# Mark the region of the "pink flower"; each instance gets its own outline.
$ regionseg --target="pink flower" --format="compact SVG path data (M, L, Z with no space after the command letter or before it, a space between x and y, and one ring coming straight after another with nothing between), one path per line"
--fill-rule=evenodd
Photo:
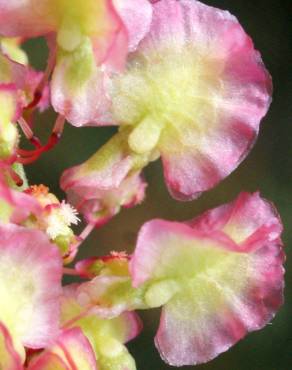
M280 236L282 225L278 215L272 205L260 197L258 193L252 194L242 193L234 202L216 208L189 222L182 223L154 220L145 224L140 231L136 248L130 266L134 287L146 286L145 301L150 307L163 306L159 329L155 339L156 345L163 359L171 365L181 366L207 362L228 349L249 332L261 329L272 319L283 301L283 265L284 257Z
M244 31L235 17L228 12L214 8L193 0L162 0L153 4L153 17L150 30L134 52L129 57L126 71L112 78L109 91L112 102L111 111L113 118L119 125L126 126L131 130L128 141L131 149L138 154L157 153L162 158L166 183L172 195L179 200L188 200L198 197L200 193L211 188L228 175L236 168L249 152L257 136L260 122L268 110L271 99L271 79L263 64L259 53L255 50L251 39Z
M108 70L122 69L128 49L133 50L149 28L152 10L147 0L133 0L125 2L120 0L104 0L100 1L90 0L73 0L69 2L62 0L43 1L36 4L34 0L25 1L15 0L9 2L0 0L0 33L6 36L20 36L24 37L49 36L49 45L51 49L50 63L54 63L55 55L57 59L52 78L52 103L56 111L65 116L73 125L80 126L87 124L98 124L104 112L105 106L108 104L104 89L104 76L100 66Z
M11 224L0 224L0 296L1 302L0 321L7 327L13 340L13 345L24 360L24 346L31 348L43 348L52 342L58 333L60 307L61 289L62 262L58 249L50 243L45 234L40 231L26 228Z

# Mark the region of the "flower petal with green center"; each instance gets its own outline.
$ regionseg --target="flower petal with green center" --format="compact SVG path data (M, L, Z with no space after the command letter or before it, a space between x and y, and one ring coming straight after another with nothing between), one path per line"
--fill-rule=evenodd
M207 362L228 349L249 332L261 329L272 319L283 301L283 265L284 257L280 235L282 228L281 222L273 207L266 201L260 198L258 194L247 194L243 193L234 202L207 212L195 220L183 223L154 220L145 224L140 231L135 252L130 263L130 268L134 287L146 286L145 300L149 307L163 306L159 329L155 339L155 343L163 359L172 365L181 366Z
M129 56L126 71L113 77L111 81L110 94L113 103L111 113L118 124L131 127L133 131L129 136L129 146L137 153L158 151L162 158L166 183L172 195L181 200L188 200L198 197L200 193L211 188L235 169L248 153L257 136L260 122L268 110L271 99L271 79L251 41L234 16L229 13L192 0L162 0L153 4L153 18L149 32L139 45L136 51Z

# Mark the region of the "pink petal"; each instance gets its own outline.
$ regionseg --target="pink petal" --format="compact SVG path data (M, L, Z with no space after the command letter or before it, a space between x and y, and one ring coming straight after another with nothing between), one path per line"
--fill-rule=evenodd
M282 228L281 222L273 207L257 195L241 194L235 202L207 212L199 218L185 224L158 220L151 221L145 224L140 231L135 252L130 266L134 287L147 283L150 288L163 281L167 288L167 281L175 282L180 288L174 292L164 306L159 328L155 342L164 360L174 366L190 365L207 362L228 349L249 332L261 329L272 319L283 301L283 265L284 257L280 236Z
M181 150L173 153L162 148L162 156L165 168L165 176L169 189L174 197L181 199L190 199L195 198L202 192L214 186L236 168L248 153L257 136L260 120L265 115L270 103L271 81L269 76L263 65L258 52L254 50L252 42L244 32L235 17L226 12L195 2L185 0L180 2L182 11L185 15L185 34L195 42L203 45L202 52L204 48L215 58L220 58L220 62L224 61L224 67L221 78L226 85L224 100L220 107L220 121L217 129L196 140L196 146L185 146L183 140ZM167 18L167 13L163 13L163 17Z
M20 1L22 0L11 0L8 2L5 0L0 0L0 34L7 36L11 36L34 37L46 34L54 30L56 22L50 8L50 2L47 0L40 2L36 4L34 0Z
M260 238L275 242L279 239L283 228L281 222L279 222L279 216L273 204L260 197L260 193L241 193L233 202L215 208L204 213L200 216L190 221L189 225L193 228L205 233L215 232L220 230L224 232L236 242L242 244L242 248L248 248L248 243L253 243Z
M114 6L112 0L105 0L104 3L105 10L103 15L104 27L104 32L100 38L100 36L92 38L92 43L97 64L99 65L103 65L105 69L117 71L123 69L125 62L128 50L128 37L127 30L122 20Z
M58 332L61 287L62 261L57 248L51 244L45 234L37 230L25 228L11 224L0 226L0 269L1 279L5 284L1 290L1 301L5 303L0 312L0 320L4 322L9 329L13 337L20 341L26 346L32 348L42 348L49 344L54 338Z
M192 294L194 300L190 299L190 295L177 295L164 307L155 341L157 347L163 359L170 364L176 366L193 365L210 361L221 353L226 351L249 332L261 329L273 318L279 307L283 302L283 270L281 266L283 262L283 257L278 245L269 245L263 247L252 256L253 262L252 268L253 272L244 291L240 296L236 296L232 286L237 280L230 277L229 287L224 286L217 282L202 282L201 287L196 286ZM205 294L200 289L206 289ZM238 266L240 275L240 266Z
M77 60L75 55L78 51L72 55L60 57L54 70L51 84L52 98L52 103L55 110L59 113L65 116L68 121L73 125L77 127L86 125L91 126L111 123L110 117L106 117L106 112L109 107L109 101L105 95L104 82L104 78L103 74L95 64L92 67L91 75L87 77L85 81L74 83L72 75L73 68L76 76L82 74L83 65L82 60ZM81 52L79 57L82 57Z
M186 35L186 31L184 25L184 14L183 9L180 3L174 0L164 0L162 1L157 1L157 4L152 5L153 12L152 21L150 31L146 36L141 47L146 47L146 48L154 46L159 48L160 44L165 42L168 43L172 43L179 47L183 45L185 41Z
M149 30L151 22L152 16L152 7L147 0L130 0L126 1L120 0L114 0L114 5L116 9L122 20L126 26L128 32L129 40L129 51L134 51L137 47L139 43L143 38Z
M139 316L133 311L131 312L124 312L120 317L124 320L126 321L126 328L124 336L123 342L126 343L130 341L139 335L142 329L143 325L141 320Z
M21 359L19 355L14 348L12 341L12 339L8 331L5 326L1 323L0 324L0 368L4 370L21 370L23 369Z

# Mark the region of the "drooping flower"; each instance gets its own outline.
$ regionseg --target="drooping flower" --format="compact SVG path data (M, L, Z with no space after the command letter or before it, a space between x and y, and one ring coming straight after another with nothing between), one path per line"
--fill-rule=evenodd
M4 224L0 223L0 297L1 301L0 320L10 333L14 347L24 361L24 346L31 348L43 348L51 343L58 334L60 308L62 263L60 254L57 248L50 243L47 237L43 232L11 224Z
M129 56L126 70L111 79L110 97L112 101L111 113L118 124L132 129L128 139L130 148L136 153L143 154L156 151L161 155L167 186L174 197L183 200L195 199L200 193L214 186L236 168L248 153L256 138L261 120L266 113L270 103L271 79L263 64L259 53L255 50L251 39L244 31L235 17L228 12L211 7L194 0L162 0L153 4L153 17L150 30L138 47L136 51Z
M86 220L97 225L101 225L118 213L121 207L130 207L142 202L144 198L146 185L140 174L142 168L149 160L147 156L139 155L132 152L127 143L127 133L120 132L101 148L90 158L85 162L79 165L66 170L61 177L61 187L67 193L69 202L74 205L79 212L85 215Z
M0 1L0 34L7 36L13 36L32 37L50 34L51 62L54 63L55 52L57 60L52 79L52 102L55 110L66 117L73 125L80 126L86 124L97 124L100 119L108 102L104 92L104 78L103 73L99 67L102 65L104 70L120 69L123 65L128 49L133 50L148 30L151 19L152 8L147 0L104 0L100 1L90 0L81 1L77 0L49 0L38 2L31 0L25 2L19 0L11 2Z
M283 261L284 257L280 235L282 228L281 222L273 206L256 194L242 193L234 202L214 209L189 222L182 223L154 220L145 224L139 234L136 248L130 266L134 287L146 286L145 301L149 307L163 306L159 329L155 339L156 345L163 359L171 365L181 366L207 362L228 349L249 332L261 329L273 318L283 299Z

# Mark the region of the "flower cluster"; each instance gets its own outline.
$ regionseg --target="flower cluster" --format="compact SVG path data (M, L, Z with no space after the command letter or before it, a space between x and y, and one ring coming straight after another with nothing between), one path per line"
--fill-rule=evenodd
M149 221L141 227L133 253L115 252L79 261L75 258L84 239L96 227L100 227L125 207L135 206L144 200L147 184L141 172L150 163L161 157L166 185L171 195L178 200L191 201L216 185L237 167L249 152L257 137L261 120L267 112L271 101L272 80L250 38L231 14L193 0L25 0L0 0L0 319L0 368L4 370L135 370L136 364L125 344L137 336L143 327L136 310L162 308L155 344L163 360L173 366L194 365L209 361L228 349L250 332L261 329L272 319L283 301L284 252L281 240L282 224L274 206L257 194L242 193L231 203L219 206L190 221L178 222L157 219ZM66 122L78 127L112 125L118 127L117 133L85 162L68 169L61 175L60 184L68 196L62 202L43 185L29 185L24 168L58 143ZM49 54L46 71L34 71L21 45L25 39L43 36L48 42ZM56 121L48 141L45 145L34 134L33 127L37 110L41 113L51 105L56 113ZM67 274L79 277L77 284L62 285L62 277ZM84 231L77 236L73 228L80 220L78 212L86 224ZM21 134L27 138L34 149L27 150L20 147Z

